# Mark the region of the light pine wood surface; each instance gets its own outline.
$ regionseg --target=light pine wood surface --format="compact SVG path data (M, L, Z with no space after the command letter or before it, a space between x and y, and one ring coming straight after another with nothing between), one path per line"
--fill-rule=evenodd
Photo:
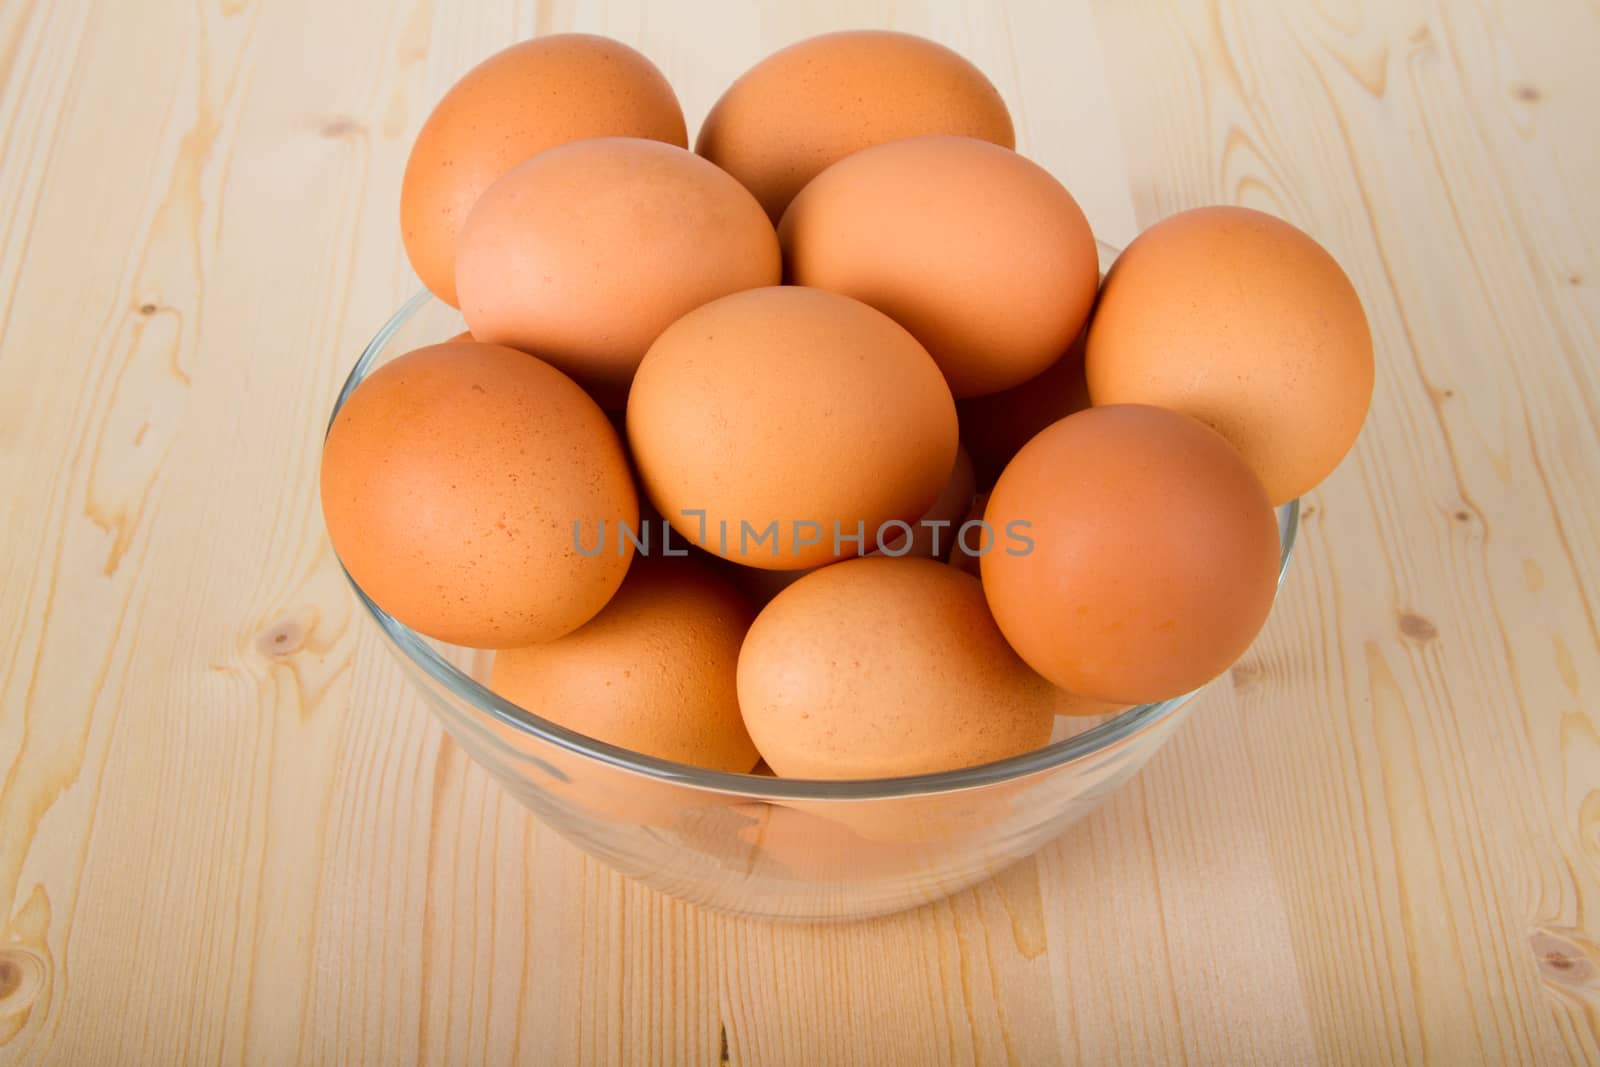
M0 1063L1051 1064L1600 1063L1600 377L1600 8L1592 2L1157 3L1152 0L697 2L626 0L0 0ZM1307 503L1303 538L1274 617L1258 642L1145 772L1055 845L980 888L897 918L826 928L769 926L707 914L630 884L545 830L445 739L359 613L326 543L314 491L321 430L338 384L371 331L416 287L400 249L395 198L409 139L444 86L479 58L530 33L580 29L619 36L654 57L677 86L692 127L735 74L778 45L823 30L864 25L921 32L960 48L991 75L1016 112L1020 147L1064 179L1112 244L1171 211L1215 201L1279 212L1317 235L1342 261L1366 301L1380 355L1372 418L1353 456Z

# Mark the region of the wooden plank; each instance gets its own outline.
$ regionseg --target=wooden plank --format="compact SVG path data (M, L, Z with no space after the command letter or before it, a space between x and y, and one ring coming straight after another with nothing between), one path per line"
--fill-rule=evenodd
M1598 869L1582 835L1585 799L1600 780L1595 744L1595 590L1595 304L1578 292L1596 251L1591 205L1575 191L1593 176L1595 138L1567 97L1595 87L1594 71L1571 44L1599 31L1593 9L1556 4L1519 8L1399 5L1360 12L1187 4L1180 18L1157 20L1149 5L1101 5L1096 12L1108 53L1141 52L1168 75L1161 84L1110 65L1142 221L1191 204L1224 200L1275 210L1314 231L1346 265L1368 305L1381 359L1373 417L1353 459L1312 498L1303 549L1278 617L1240 669L1244 751L1259 774L1263 817L1321 1049L1329 1059L1546 1062L1600 1057L1594 1000L1553 975L1586 968Z

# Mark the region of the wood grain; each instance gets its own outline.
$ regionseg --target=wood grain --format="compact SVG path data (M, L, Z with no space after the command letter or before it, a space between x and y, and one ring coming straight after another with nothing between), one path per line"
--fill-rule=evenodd
M1600 11L1593 4L1073 2L694 3L377 0L8 0L0 5L0 899L0 1064L193 1063L1545 1063L1600 1062L1600 296L1600 133ZM438 93L476 59L530 32L603 31L641 47L666 69L694 122L738 72L773 47L818 31L861 24L923 32L958 47L991 74L1017 113L1020 147L1064 177L1108 241L1182 207L1223 200L1277 211L1317 234L1349 270L1371 314L1381 356L1373 416L1357 452L1311 500L1297 561L1268 631L1144 773L1061 841L981 887L910 914L842 927L775 927L704 913L625 882L533 821L441 734L357 612L324 540L313 489L321 428L338 383L370 331L414 288L394 227L396 186L409 139Z
M1112 77L1127 136L1136 201L1145 218L1213 199L1274 209L1319 234L1351 272L1372 316L1382 356L1373 418L1352 463L1311 500L1315 513L1281 613L1248 661L1241 753L1261 780L1266 844L1292 919L1295 953L1320 986L1309 1006L1320 1046L1341 1057L1474 1062L1594 1061L1600 1054L1595 1004L1547 966L1552 953L1585 959L1579 942L1551 945L1591 923L1600 874L1585 838L1583 803L1600 782L1596 753L1594 596L1595 310L1570 281L1594 262L1594 236L1572 194L1583 180L1555 146L1593 140L1566 105L1539 106L1595 82L1575 55L1540 52L1533 67L1513 60L1504 24L1535 16L1459 5L1345 12L1236 10L1196 5L1180 19L1156 22L1134 6L1099 10L1105 46L1134 40L1203 93L1160 92L1117 69ZM1577 35L1600 32L1593 13L1570 6L1548 10ZM1316 692L1319 714L1283 715Z

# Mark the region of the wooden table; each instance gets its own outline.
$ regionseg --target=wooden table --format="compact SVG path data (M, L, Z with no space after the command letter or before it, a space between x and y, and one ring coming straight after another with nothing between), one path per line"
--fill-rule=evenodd
M0 997L0 1063L734 1063L1551 1063L1600 1060L1600 292L1600 10L1592 3L1165 4L1078 0L753 3L305 0L10 0L0 5ZM665 68L694 124L735 74L782 42L863 23L925 33L959 47L990 73L1016 111L1020 147L1064 178L1109 241L1187 205L1233 201L1281 213L1316 234L1342 260L1366 301L1380 350L1373 416L1355 453L1309 500L1301 549L1268 630L1149 769L1063 840L989 884L906 916L833 928L773 927L706 914L627 883L534 822L443 737L358 611L325 541L315 491L320 435L337 385L373 328L416 286L399 247L395 196L411 133L452 77L489 52L530 33L585 28L634 42Z

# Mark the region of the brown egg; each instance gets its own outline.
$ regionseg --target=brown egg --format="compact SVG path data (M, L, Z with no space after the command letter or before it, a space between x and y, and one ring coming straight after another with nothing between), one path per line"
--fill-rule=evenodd
M892 140L928 134L965 135L1011 148L1016 144L1011 117L997 90L975 66L950 49L921 37L886 31L847 31L809 38L769 56L738 79L714 105L697 136L696 151L736 177L752 191L775 222L804 185L831 164L860 149Z
M1139 403L1164 406L1200 419L1227 437L1254 467L1274 504L1282 504L1316 487L1337 465L1357 438L1369 406L1374 380L1372 337L1359 297L1337 262L1309 236L1278 217L1239 207L1207 207L1179 213L1146 230L1121 254L1107 277L1087 343L1086 373L1089 390L1096 404Z
M584 819L595 819L629 831L642 827L665 830L686 819L694 819L701 808L726 807L726 797L604 764L591 756L558 747L513 724L488 716L481 716L475 721L489 737L488 744L508 749L520 773L513 792L540 815L562 825L570 823L574 814ZM473 759L485 761L476 751L481 742L470 737L462 742ZM487 759L504 760L508 753L496 750Z
M678 101L661 72L640 53L612 39L581 34L560 34L528 40L501 51L472 69L446 93L424 124L411 151L402 180L400 208L403 240L412 265L425 285L446 303L457 304L455 277L456 240L465 219L480 195L497 179L528 158L555 145L591 137L620 136L647 138L686 147L686 127Z
M621 583L632 553L613 539L597 554L575 551L575 538L591 546L598 526L637 522L637 502L621 443L599 408L567 377L539 359L497 345L447 342L415 350L377 369L352 393L333 422L324 445L321 480L323 510L331 540L345 568L371 599L404 624L438 640L480 648L504 648L558 637L581 626L603 607Z
M1069 192L1049 172L1014 152L971 137L928 136L873 146L839 161L808 184L786 211L779 230L790 280L860 298L901 323L929 350L958 398L993 393L1027 381L1061 358L1083 328L1094 300L1099 274L1097 247L1085 216Z
M1066 354L1038 375L1015 387L998 393L962 399L957 406L963 444L971 456L978 487L990 488L1011 458L1036 434L1063 417L1090 406L1083 364L1084 333L1080 335Z
M640 139L603 138L559 146L521 164L483 193L461 233L456 274L462 311L475 338L537 353L599 395L622 403L635 368L652 342L674 320L708 301L740 290L775 284L781 279L780 252L773 229L753 197L728 175L684 149Z
M754 613L741 594L708 570L684 559L654 559L637 557L617 593L595 617L574 632L552 641L497 653L490 688L535 714L594 738L636 752L711 769L743 773L750 771L759 757L740 717L734 678L740 645Z
M742 868L757 876L800 878L815 881L841 881L858 888L863 878L904 876L928 866L916 845L899 840L870 840L856 833L846 821L832 816L849 803L808 802L779 804L758 802L741 806L751 821L735 831L747 851Z
M944 771L1014 756L1044 744L1052 730L1051 688L1015 656L990 618L978 580L946 565L926 559L872 557L845 561L812 573L782 592L760 612L746 639L738 663L738 690L745 721L761 754L780 776L831 779L890 777Z
M726 796L698 790L617 767L544 739L514 722L490 715L475 716L468 729L455 737L474 760L503 761L509 756L516 768L514 793L540 816L565 826L574 815L613 824L607 832L668 829L707 807L727 807ZM481 651L475 654L469 674L484 686L490 686L497 652ZM495 750L491 755L480 751L486 745Z
M1121 405L1081 411L1050 426L1026 445L1009 464L990 495L985 517L1000 543L981 560L983 588L1000 629L1021 658L1058 686L1089 699L1125 704L1157 701L1194 690L1224 670L1249 646L1270 612L1278 577L1279 545L1275 517L1259 480L1225 439L1194 419L1153 406Z
M662 333L640 366L628 402L627 431L642 484L655 505L685 539L726 559L773 570L803 569L859 552L886 520L915 521L948 483L958 446L954 404L936 366L915 339L890 319L860 302L818 290L787 286L752 290L717 300L686 315Z

